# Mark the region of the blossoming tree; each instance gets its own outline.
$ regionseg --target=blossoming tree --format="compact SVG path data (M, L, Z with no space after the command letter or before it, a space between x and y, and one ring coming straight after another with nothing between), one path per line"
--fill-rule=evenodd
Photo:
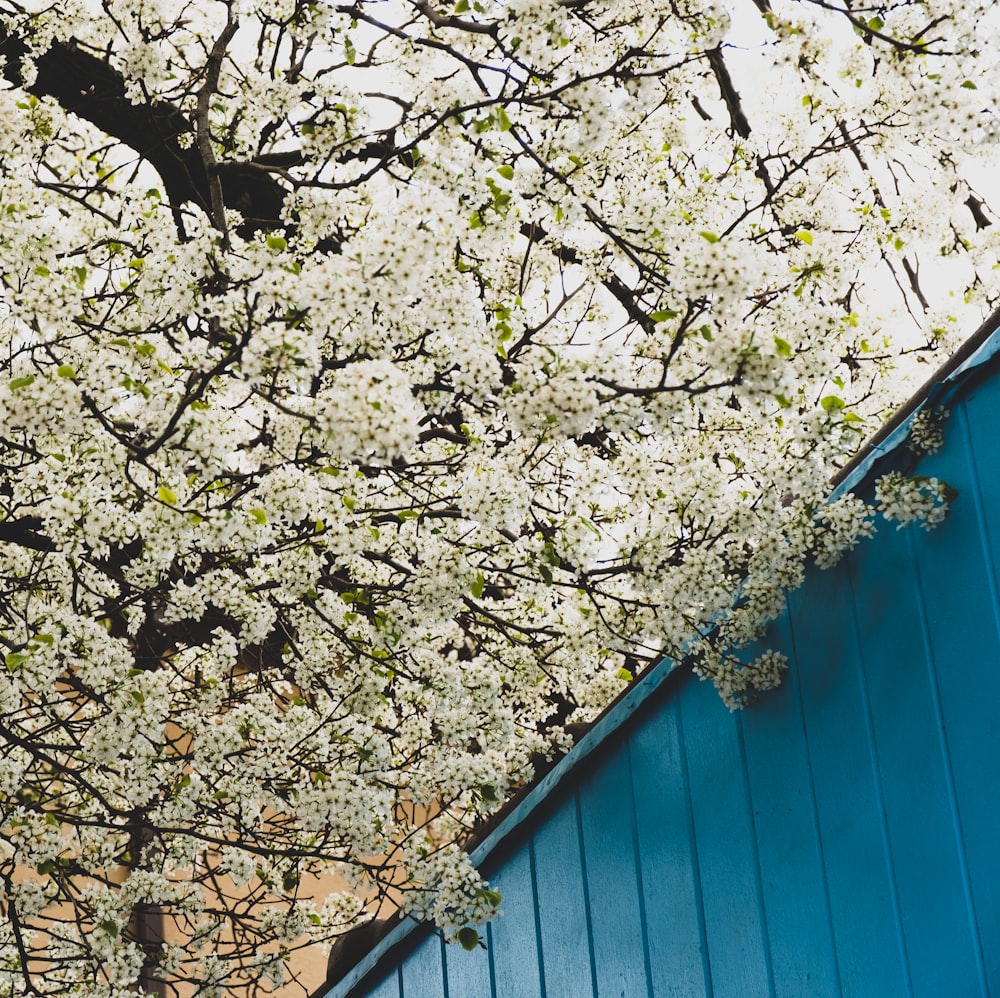
M114 995L175 987L207 995L252 993L281 981L295 948L342 933L388 896L468 944L499 902L461 852L462 834L570 741L564 724L593 717L646 665L664 655L690 659L734 707L779 679L776 655L741 664L730 654L758 634L811 558L827 564L870 528L872 508L850 498L823 507L829 475L909 387L898 362L949 347L993 303L999 244L980 178L993 159L997 61L974 40L987 3L915 0L886 5L733 0L732 10L692 0L208 0L81 0L0 6L2 368L0 381L0 995ZM897 478L885 484L884 508L903 518L941 510L941 488ZM950 266L951 299L923 280L934 256ZM332 870L349 889L315 899L311 875Z

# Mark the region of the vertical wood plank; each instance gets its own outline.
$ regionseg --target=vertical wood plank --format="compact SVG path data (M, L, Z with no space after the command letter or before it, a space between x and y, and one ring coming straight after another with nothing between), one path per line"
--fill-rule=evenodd
M976 994L1000 989L1000 965L984 956L1000 950L1000 858L995 845L1000 837L1000 781L984 779L983 760L1000 758L1000 719L994 706L1000 697L1000 634L997 619L997 580L992 571L984 508L1000 494L1000 463L992 446L978 469L967 411L961 406L947 423L947 449L923 463L921 470L962 485L946 522L923 536L910 536L916 564L919 606L928 645L928 663L938 712L936 733L945 767L948 795L938 806L950 810L967 910L967 926L980 974ZM1000 403L995 392L987 396L994 406Z
M586 868L597 993L600 998L641 998L649 993L644 927L640 915L640 884L634 845L633 807L627 755L621 742L616 737L607 754L580 788L581 830Z
M538 911L538 927L544 974L545 994L550 998L573 995L582 998L594 998L593 977L586 894L583 879L582 854L577 813L577 799L574 792L555 810L547 813L534 831L533 844Z
M859 654L859 644L846 561L832 570L810 570L803 588L789 596L789 649L796 673L806 733L825 874L825 894L815 903L827 903L835 942L838 974L844 995L898 996L909 992L897 920L896 897L875 756Z
M991 576L994 580L1000 578L1000 483L1000 451L997 439L997 423L1000 418L1000 373L995 373L989 381L979 386L973 396L945 424L945 450L951 450L957 437L967 437L971 455L971 465L978 487L979 506L978 521L982 542L987 553ZM953 513L969 499L961 491L953 506ZM956 480L955 485L961 490L961 484Z
M367 987L363 991L351 990L349 998L389 998L402 998L401 985L401 975L400 968L394 965L389 972L376 983Z
M653 995L686 998L701 994L711 996L700 894L684 758L678 699L673 698L654 713L644 714L629 740L630 770L635 805L637 846L642 872L645 917Z
M681 702L686 761L690 782L690 792L712 986L716 995L740 995L744 998L771 993L768 945L757 879L757 858L737 722L724 708L710 683L700 683L686 688Z
M540 957L535 925L536 917L529 846L526 842L510 856L490 879L492 885L503 894L502 916L491 924L491 952L494 970L495 993L498 997L506 995L542 995Z
M975 950L968 933L961 866L949 811L946 760L942 757L928 656L907 535L889 526L880 530L874 542L858 546L851 575L871 716L911 984L915 995L970 994L968 970L976 966ZM888 607L883 608L886 592L892 593ZM948 952L950 959L943 962L941 952Z
M457 942L446 946L444 952L448 991L448 998L493 998L493 991L491 979L490 954L485 947L478 947L472 951L465 951ZM479 934L485 938L487 934L484 928Z
M406 956L401 965L401 998L448 998L444 974L444 942L436 935L430 935L414 950Z
M840 996L841 991L837 961L835 955L809 753L800 706L797 662L793 662L780 688L765 695L739 715L743 732L760 870L761 887L776 995L792 998L807 994L812 998ZM769 634L767 647L789 648L791 643L787 618L777 622ZM764 647L747 650L747 658L763 651Z

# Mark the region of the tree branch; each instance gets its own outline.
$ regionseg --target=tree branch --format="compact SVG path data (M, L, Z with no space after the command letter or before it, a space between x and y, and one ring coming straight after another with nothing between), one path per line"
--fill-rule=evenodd
M271 173L269 159L259 164L209 162L216 176L210 178L200 141L184 148L179 140L197 131L185 114L167 101L134 104L128 97L124 78L104 60L84 50L74 41L55 41L47 51L36 59L37 74L34 81L25 87L20 64L30 54L25 40L0 28L0 56L4 58L3 75L8 82L36 96L54 98L66 112L91 123L130 148L155 169L162 182L167 199L174 208L179 231L183 234L179 207L186 202L193 203L215 222L221 216L213 201L213 181L220 185L222 205L241 211L246 221L239 231L244 236L279 225L281 209L286 192ZM209 96L218 81L218 66L213 77L210 63L208 77L198 97ZM213 57L221 64L221 55L215 55L222 38L213 49Z
M209 119L211 101L217 90L222 63L228 46L238 27L238 21L234 20L230 11L226 27L214 43L206 67L205 82L198 92L196 120L197 147L206 174L210 203L210 213L213 224L223 235L224 246L228 249L229 237L225 216L225 208L222 185L212 144Z
M601 283L621 304L629 318L649 334L654 330L656 323L637 303L635 294L616 274L612 273L608 276L601 279ZM546 230L536 223L524 222L519 231L532 242L540 242L549 236ZM552 248L558 259L565 263L579 263L580 259L575 249L561 244Z
M210 204L208 180L198 151L194 148L182 149L177 137L193 132L191 124L179 110L167 102L134 104L127 98L124 78L103 60L84 51L74 42L54 41L50 49L36 59L37 76L25 89L37 97L53 97L67 112L90 122L109 135L122 141L153 166L163 182L169 200L176 206L190 200L207 212ZM3 76L14 86L24 87L20 63L28 54L28 47L22 39L0 29L0 53L4 58Z
M0 521L0 542L12 543L24 547L40 551L56 551L56 545L50 538L37 532L42 526L42 519L35 517L25 517L17 520L6 520Z
M709 63L718 82L721 94L729 112L732 129L744 139L750 137L751 129L749 123L742 108L741 99L733 83L721 51L721 47L716 47L707 53Z

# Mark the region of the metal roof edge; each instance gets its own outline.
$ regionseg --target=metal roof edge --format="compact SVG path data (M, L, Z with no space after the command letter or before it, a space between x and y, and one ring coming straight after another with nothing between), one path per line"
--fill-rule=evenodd
M490 822L481 836L474 839L468 854L477 867L539 807L568 775L619 728L670 678L690 674L690 668L670 659L663 659L640 675L618 699L612 702L574 746L547 772L504 806ZM906 402L898 408L889 421L862 446L858 453L833 479L834 488L831 499L853 490L869 473L876 462L899 447L909 435L913 420L921 409L945 407L952 402L969 372L978 368L1000 352L1000 314L1000 309L990 316ZM326 990L317 991L314 998L350 998L352 992L377 966L388 952L403 944L413 932L428 925L407 917L400 917L396 925L341 979Z
M623 694L606 708L567 753L551 768L498 811L480 836L474 838L468 851L474 865L479 866L542 804L565 778L632 716L652 694L669 680L678 681L682 676L690 674L690 668L665 658L642 673ZM341 979L326 990L317 992L314 998L350 998L353 989L373 971L389 951L403 944L412 933L429 925L407 917L400 917L396 925Z
M398 922L373 948L338 981L326 989L315 992L313 998L347 998L353 988L361 982L377 965L384 955L401 943L421 924L409 919L403 919Z
M665 658L641 674L624 693L604 710L580 739L558 762L552 769L527 787L523 796L514 798L508 813L502 814L496 824L492 823L485 837L470 850L470 858L478 866L542 803L563 779L626 722L647 699L669 679L676 679L689 672L689 668Z
M952 400L966 374L982 365L1000 351L1000 309L989 316L906 402L902 404L879 430L863 444L851 461L832 478L833 488L830 498L835 499L855 489L869 473L876 462L899 447L909 435L915 417L921 410L946 407Z

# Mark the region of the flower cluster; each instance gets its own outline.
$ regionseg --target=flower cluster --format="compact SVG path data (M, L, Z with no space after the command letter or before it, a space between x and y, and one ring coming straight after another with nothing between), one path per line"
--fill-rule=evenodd
M950 413L946 410L938 410L922 409L914 417L911 425L908 446L918 454L937 452L943 445L944 439L944 424Z
M429 840L413 848L407 860L407 866L411 879L421 887L408 894L404 904L404 910L420 917L433 920L445 933L454 938L465 928L483 923L499 915L500 895L489 888L485 881L479 876L465 855L455 846L435 847Z
M751 662L745 663L727 655L720 655L713 651L708 651L695 662L694 671L703 680L711 679L726 706L732 711L743 708L761 693L775 688L780 685L789 664L787 657L780 653L772 651L765 652Z
M814 556L816 564L821 568L829 568L834 565L863 538L872 536L875 531L871 508L856 496L846 495L833 502L825 504L818 515L820 525L814 544Z
M934 477L918 476L908 478L894 471L878 480L875 495L879 509L887 520L897 522L897 530L911 523L919 523L926 529L930 529L943 521L947 515L953 492L947 484Z

